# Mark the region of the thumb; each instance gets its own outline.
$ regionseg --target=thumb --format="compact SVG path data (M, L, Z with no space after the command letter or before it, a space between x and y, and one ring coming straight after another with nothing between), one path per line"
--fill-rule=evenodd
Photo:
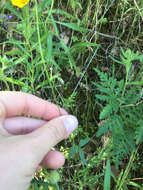
M70 115L64 115L66 116L61 116L52 120L51 120L45 124L45 125L40 128L39 128L33 132L26 135L28 138L27 145L31 147L32 151L36 157L37 161L40 163L49 150L58 143L62 140L65 139L77 128L78 124L78 120L74 116Z

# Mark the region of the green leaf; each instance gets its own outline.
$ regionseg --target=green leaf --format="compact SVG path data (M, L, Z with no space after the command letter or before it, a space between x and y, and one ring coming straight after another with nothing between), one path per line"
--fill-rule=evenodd
M85 138L87 139L81 139L79 143L79 146L82 147L87 144L90 140L90 138Z
M53 184L57 184L60 180L60 176L57 170L50 170L47 175L46 178L48 179L49 183Z
M108 77L107 73L101 72L97 69L95 67L94 69L97 73L100 78L101 81L103 81L107 82L108 81Z
M115 93L117 97L118 96L122 96L120 95L124 87L124 80L120 80L118 83L118 88L117 88Z
M99 128L96 134L96 137L98 137L108 132L109 131L109 127L108 122L110 123L110 119L109 121L107 121L100 127Z
M63 10L59 9L55 9L51 11L53 13L59 15L57 16L62 15L70 19L74 19L73 20L77 19L77 17L68 13ZM46 1L47 1L48 0L46 0Z
M39 190L38 184L35 182L33 183L34 189L35 190Z
M100 119L104 119L108 117L112 112L112 106L109 104L107 104L103 109L101 113L100 114Z
M104 178L104 190L110 190L111 186L110 184L111 182L111 171L110 164L110 160L108 160L106 166L106 168Z
M78 26L78 24L74 23L65 23L57 21L55 21L56 23L67 27L72 29L73 30L81 32L86 32L87 30L88 29Z
M136 143L137 145L141 142L143 141L143 120L141 119L138 123L139 127L137 129L135 133L136 133Z
M5 52L5 55L13 55L11 56L18 55L18 56L22 55L22 54L20 50L15 48L15 50L13 47L13 49Z
M30 57L31 56L29 52L24 48L23 48L22 44L23 46L23 42L15 40L16 39L9 38L8 43L13 44L13 45L18 47L21 51L22 53Z
M70 49L70 51L74 52L75 50L76 52L78 48L89 47L96 47L100 46L96 43L86 42L78 42L80 43L75 43Z
M5 80L11 83L14 84L21 86L24 86L24 83L22 82L9 77L4 78L7 79Z
M71 68L74 67L77 73L79 73L79 70L75 63L75 62L71 54L70 50L64 42L65 41L61 40L61 43L60 43L62 47L65 51L65 52L68 56Z
M79 155L84 165L87 165L87 163L84 156L83 150L80 148L77 150L79 151Z
M99 90L104 93L110 96L111 96L111 90L109 88L102 86L102 85L95 82L92 82L98 89ZM107 84L107 83L106 82L106 84Z
M70 148L69 157L72 157L78 149L78 146L75 145Z
M143 79L140 81L136 81L128 82L128 86L129 85L142 86L143 84Z
M122 64L122 62L118 60L117 60L111 56L108 56L116 63Z
M22 88L22 92L29 92L29 90L28 81L26 81L23 86Z
M47 37L47 53L48 61L51 61L52 57L52 52L53 48L52 39L53 35L52 37L52 32L49 31Z
M97 98L103 101L107 101L108 102L111 98L108 96L104 95L96 94L96 98Z
M143 188L143 187L136 183L131 181L130 180L127 184L139 189L140 190L142 190Z
M122 119L119 115L115 114L111 116L110 119L110 124L109 122L110 128L109 126L110 131L114 134L113 135L115 134L115 136L119 134L120 135L122 135L124 133L123 128L123 123Z

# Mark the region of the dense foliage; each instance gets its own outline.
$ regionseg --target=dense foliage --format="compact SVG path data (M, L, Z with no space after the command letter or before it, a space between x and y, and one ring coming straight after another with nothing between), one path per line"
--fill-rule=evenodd
M64 190L101 189L130 190L143 189L142 181L143 173L143 155L142 151L143 145L143 102L142 98L143 94L142 88L143 84L143 54L142 50L143 32L143 2L140 0L76 0L27 0L23 1L13 0L0 0L0 90L6 90L21 91L33 94L46 100L51 101L63 107L78 118L79 122L79 127L70 137L56 147L66 156L66 164L57 172L44 169L34 176L31 185L30 190L44 190L48 189L53 190L57 189Z

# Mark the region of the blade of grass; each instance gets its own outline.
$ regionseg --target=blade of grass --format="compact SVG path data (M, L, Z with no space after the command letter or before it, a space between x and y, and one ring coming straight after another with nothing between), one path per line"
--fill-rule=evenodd
M110 164L110 160L108 160L107 163L104 177L104 190L110 190L111 186L111 183L110 185L111 181L111 171Z

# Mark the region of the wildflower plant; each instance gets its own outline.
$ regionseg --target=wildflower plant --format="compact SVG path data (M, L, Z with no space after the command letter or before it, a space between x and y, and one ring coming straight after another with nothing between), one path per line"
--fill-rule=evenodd
M113 60L125 67L126 73L125 79L118 80L113 76L108 76L108 74L100 71L96 68L94 68L100 79L100 82L92 82L96 87L98 92L95 97L100 105L104 105L101 109L100 115L99 117L102 122L101 126L99 128L97 133L97 137L107 134L111 137L109 137L110 140L106 148L108 158L112 158L117 166L119 165L119 161L125 157L131 154L131 152L136 151L136 146L143 141L143 110L142 91L140 87L142 84L142 78L139 82L134 79L135 75L131 74L131 70L133 67L133 61L139 61L143 64L143 55L139 55L138 53L133 53L129 48L126 52L122 49L121 61Z

